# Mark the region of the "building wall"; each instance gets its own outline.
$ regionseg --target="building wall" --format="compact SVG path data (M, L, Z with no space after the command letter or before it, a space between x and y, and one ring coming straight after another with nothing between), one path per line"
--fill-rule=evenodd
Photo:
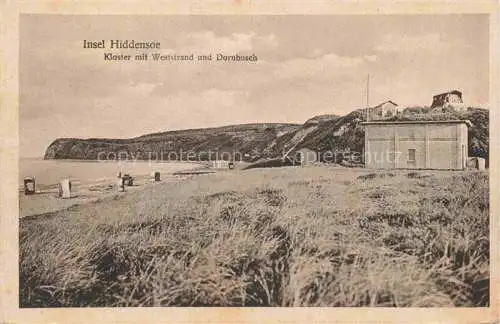
M440 96L435 96L433 97L433 101L431 107L432 108L443 106L445 101L445 95L438 95Z
M462 149L461 162L463 166L464 170L466 168L468 156L468 130L467 125L463 124L457 125L459 127L458 130L461 136L461 141Z
M463 124L450 123L451 124L371 124L365 125L365 165L369 168L379 168L388 169L399 168L422 169L464 169L467 157L467 126ZM414 154L414 160L410 159L411 149Z
M209 162L212 168L225 169L229 168L229 161L221 160L214 160Z
M371 120L375 120L386 116L387 112L391 112L391 116L395 115L397 111L397 106L391 102L387 102L373 108L370 108L369 113L370 111L370 118Z
M454 103L462 103L462 99L461 98L458 94L451 93L449 94L448 94L446 102L453 104Z
M463 103L461 95L455 93L444 93L446 94L441 94L433 97L433 101L431 107L432 108L438 107L445 106L448 104L454 104Z
M396 111L396 108L397 106L390 102L385 102L387 103L382 104L382 116L385 117L387 113L387 112L391 112L392 115L394 115Z

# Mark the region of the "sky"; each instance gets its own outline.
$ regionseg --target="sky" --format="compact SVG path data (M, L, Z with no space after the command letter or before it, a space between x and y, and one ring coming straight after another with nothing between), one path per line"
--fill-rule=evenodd
M301 123L314 116L324 114L343 114L366 106L366 80L370 74L369 103L372 106L391 99L401 107L431 105L433 95L453 89L462 90L464 102L472 106L488 107L489 85L489 28L487 15L419 15L311 16L307 15L257 16L114 16L22 15L20 25L20 157L42 157L46 148L54 139L62 137L93 138L129 138L152 132L258 122L278 122ZM151 58L146 61L105 61L104 53L138 54L144 50L84 49L83 40L103 40L159 41L161 49L145 51L166 54L194 54L257 55L258 62L154 62Z

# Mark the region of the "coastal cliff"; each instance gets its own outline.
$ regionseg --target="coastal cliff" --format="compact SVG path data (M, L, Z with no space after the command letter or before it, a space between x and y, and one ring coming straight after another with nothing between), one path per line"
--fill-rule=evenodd
M324 115L313 117L302 124L268 123L235 125L212 128L180 130L149 134L129 139L117 139L95 138L86 139L70 138L58 138L46 148L45 159L116 159L121 154L122 158L143 160L154 159L170 160L175 159L189 160L189 154L196 154L196 159L205 160L217 158L225 152L233 156L237 152L236 158L248 161L254 161L264 158L275 158L297 149L304 147L319 151L348 149L355 152L362 152L364 147L364 131L361 122L365 121L366 110L358 109L344 116ZM448 117L458 119L468 119L473 123L469 131L469 155L483 157L488 161L489 153L489 110L480 108L470 108L462 112L453 112ZM421 109L415 113L415 107L404 110L403 114L393 118L399 120L412 120L422 117ZM430 113L428 118L434 118Z

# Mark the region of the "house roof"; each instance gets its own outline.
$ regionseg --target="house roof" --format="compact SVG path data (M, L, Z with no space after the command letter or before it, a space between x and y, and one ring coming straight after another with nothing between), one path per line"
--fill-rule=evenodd
M401 125L408 124L406 125L415 124L459 124L464 123L469 126L470 126L471 128L472 124L469 120L433 120L435 121L429 120L425 121L420 120L416 121L381 121L363 122L360 124L365 125L394 125L403 124Z
M386 103L391 103L395 105L396 106L398 106L398 104L397 104L391 100L387 100L389 101L385 101L381 103L374 107L375 108L379 107Z
M457 90L453 90L446 92L435 95L433 96L436 97L444 95L454 93L452 94L457 94L462 95L462 92L461 92Z

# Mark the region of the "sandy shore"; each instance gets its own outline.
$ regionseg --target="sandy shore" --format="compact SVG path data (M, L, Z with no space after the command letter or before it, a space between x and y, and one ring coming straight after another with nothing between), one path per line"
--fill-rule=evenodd
M134 176L134 185L125 187L124 193L120 187L118 178L112 179L107 179L89 180L84 182L76 180L72 180L72 189L71 198L63 199L58 196L59 193L57 185L49 185L39 186L36 193L32 195L25 195L24 191L20 190L19 195L19 217L21 218L49 213L67 209L73 206L91 203L95 203L107 198L119 195L128 195L151 186L158 184L151 175ZM193 172L207 170L206 166L196 165L192 167L176 173L162 174L160 183L181 181L196 176Z

